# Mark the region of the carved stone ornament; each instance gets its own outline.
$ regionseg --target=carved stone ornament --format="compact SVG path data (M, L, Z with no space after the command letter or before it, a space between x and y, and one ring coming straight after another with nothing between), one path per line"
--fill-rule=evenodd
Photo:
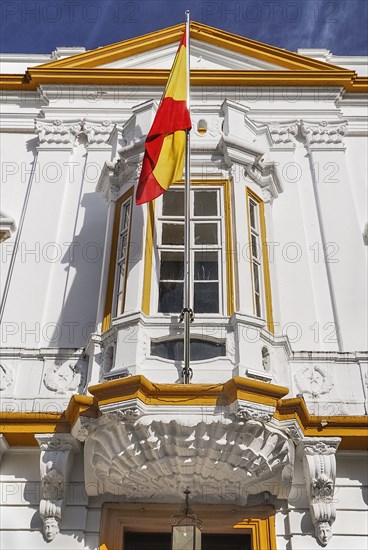
M65 145L71 147L75 145L76 136L82 131L82 121L78 120L70 120L60 121L62 120L47 121L43 119L35 119L35 130L39 137L39 141L40 145L45 146Z
M205 491L207 503L219 503L223 498L221 487L226 491L226 499L244 505L250 493L272 490L276 497L291 480L294 446L283 432L259 421L242 418L235 421L225 414L209 415L197 410L193 414L179 410L175 413L162 407L162 413L145 413L136 418L133 409L131 422L121 421L121 415L108 414L109 422L94 430L86 439L84 449L86 490L90 496L107 493L116 494L128 501L138 500L166 501L177 497L179 487L190 486L193 496L197 500L202 499ZM215 492L208 487L216 487Z
M138 409L133 407L131 408L121 409L108 413L107 415L109 419L115 422L131 422L135 420L139 415L140 414Z
M48 542L52 541L59 532L59 526L61 521L66 499L66 487L69 480L75 451L79 450L79 443L69 434L36 434L35 436L40 446L41 451L40 456L40 471L41 483L40 514L43 524L44 539Z
M43 381L46 388L59 394L64 394L71 391L74 391L85 386L86 380L85 366L78 364L74 365L70 363L62 363L64 364L50 366L46 371Z
M325 368L315 365L312 367L308 365L308 366L302 368L296 373L294 377L296 385L299 391L309 397L315 399L324 394L328 394L334 386L334 384L331 373Z
M116 126L115 124L108 120L98 121L94 121L84 120L83 125L83 130L86 134L89 145L107 145L110 138Z
M332 525L335 520L336 514L335 505L333 501L336 473L336 461L335 454L341 439L339 438L305 438L302 442L304 450L303 465L310 511L315 530L316 536L322 546L326 546L332 536Z
M295 147L295 137L298 132L298 126L297 121L293 123L288 125L273 125L269 127L269 129L273 143L274 147L286 147L292 149Z
M1 362L0 367L0 391L3 391L7 389L13 382L13 376L12 369L8 366Z
M236 412L236 416L241 419L246 420L254 420L265 423L270 422L273 416L272 412L263 409L254 405L246 405L242 404L238 406Z
M319 122L301 122L300 126L302 133L306 139L308 146L319 147L344 147L343 139L347 131L348 126L345 121L330 122L326 121Z

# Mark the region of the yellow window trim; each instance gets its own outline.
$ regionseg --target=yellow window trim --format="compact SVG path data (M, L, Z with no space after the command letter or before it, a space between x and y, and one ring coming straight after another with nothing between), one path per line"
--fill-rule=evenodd
M124 550L124 531L143 532L152 532L171 533L170 518L175 510L179 510L180 502L176 505L170 504L157 504L140 502L135 504L117 503L104 503L101 517L99 550ZM196 514L204 523L203 532L217 534L238 534L241 529L245 535L251 535L252 550L276 550L276 539L274 515L276 510L270 506L260 506L245 509L235 505L217 505L208 506L201 504L192 504Z
M113 298L113 294L115 283L116 260L117 254L117 249L119 238L119 234L121 211L121 206L127 199L133 195L134 187L131 187L125 194L116 201L115 205L111 246L110 260L109 265L108 278L105 301L104 316L102 327L102 332L107 331L111 325L111 318ZM133 212L133 204L132 206L129 224L130 224L129 230L128 251L127 263L129 261L131 227ZM127 276L125 279L123 295L123 308L124 310L126 288Z
M233 243L231 217L231 203L230 180L207 180L191 180L191 186L222 186L224 189L224 203L225 225L225 251L227 296L227 315L231 316L234 311L235 296L234 295L234 272ZM153 205L149 217L147 228L143 291L142 310L146 315L150 315L151 286L152 278L152 253L154 245L154 216ZM174 185L183 185L182 181Z
M246 187L246 204L247 214L248 234L249 248L251 255L251 236L250 223L249 198L251 198L258 204L259 208L260 235L261 239L263 261L262 262L263 269L264 287L267 327L270 333L274 333L271 284L269 263L267 241L266 225L264 207L264 203L261 198L248 187ZM250 261L250 265L252 288L253 311L255 315L254 291L253 272L252 261Z
M151 290L152 270L152 265L154 242L154 231L155 227L154 220L154 215L155 201L151 201L147 206L147 221L146 242L145 251L144 274L143 284L142 305L142 311L147 317L150 313Z

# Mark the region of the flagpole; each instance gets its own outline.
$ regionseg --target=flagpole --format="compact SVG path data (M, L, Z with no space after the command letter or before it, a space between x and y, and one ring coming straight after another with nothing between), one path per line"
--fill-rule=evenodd
M184 384L189 384L191 375L190 360L190 324L193 313L191 309L191 287L190 283L191 269L190 238L190 216L191 212L190 205L190 130L186 130L186 137L185 164L185 224L184 247L184 306L183 310L184 322L184 361L183 378ZM186 17L186 52L187 70L186 77L187 99L187 106L190 113L190 13L188 9L185 13Z

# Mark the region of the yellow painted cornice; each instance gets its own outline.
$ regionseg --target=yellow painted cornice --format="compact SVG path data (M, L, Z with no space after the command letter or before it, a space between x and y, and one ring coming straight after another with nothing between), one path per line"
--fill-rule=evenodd
M133 399L137 399L146 405L173 406L226 406L237 400L244 400L276 407L275 418L280 421L296 420L306 437L342 437L339 449L364 450L368 448L368 416L315 416L310 414L302 398L283 398L289 391L284 387L240 377L232 378L224 384L156 384L141 375L101 383L88 388L92 396L73 395L66 410L62 413L24 413L4 412L0 413L0 432L4 434L10 446L38 446L33 434L44 433L69 433L79 417L86 417L96 418L101 415L99 406Z
M135 398L148 405L212 405L222 406L229 405L237 399L247 400L275 406L279 400L289 392L287 388L240 377L234 377L224 384L154 384L142 375L106 382L89 388L90 393L95 397L97 405L104 405Z
M330 86L345 87L347 91L364 93L368 92L368 77L360 77L354 72L292 52L237 35L197 22L191 22L191 38L278 66L286 70L261 70L257 71L237 70L191 70L191 86ZM40 84L63 84L112 86L116 85L165 86L169 74L169 70L151 69L102 69L98 67L179 41L183 30L183 23L141 36L98 48L87 52L27 69L25 74L5 74L0 76L0 90L35 90Z
M198 22L192 21L190 25L190 38L248 56L292 70L333 70L342 71L339 67L270 45L212 27ZM174 26L166 28L110 45L105 46L80 54L63 59L50 62L40 66L47 68L94 68L158 48L179 41L185 25L179 24Z
M0 412L0 433L4 434L10 446L38 446L37 442L34 437L34 434L43 433L69 433L74 424L79 416L90 416L94 417L98 416L98 408L93 406L93 398L89 396L84 396L76 395L72 397L66 410L61 413L12 412Z
M352 93L368 93L368 77L358 77L354 71L264 71L222 70L192 70L191 75L191 87L217 87L221 86L228 87L240 86L259 87L342 87ZM168 79L169 71L157 69L76 69L34 67L29 69L25 75L0 75L0 90L18 90L29 91L36 90L39 85L49 84L62 86L72 84L78 86L88 85L99 86L157 86L164 87Z

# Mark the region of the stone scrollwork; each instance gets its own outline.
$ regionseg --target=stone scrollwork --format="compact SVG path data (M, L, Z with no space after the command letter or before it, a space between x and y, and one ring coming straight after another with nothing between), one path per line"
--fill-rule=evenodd
M253 420L261 422L270 422L272 418L273 414L272 413L258 408L241 405L238 408L236 412L236 416L241 419L246 420Z
M322 546L326 546L332 536L332 525L335 520L336 514L335 506L333 501L336 473L336 461L335 454L341 439L339 438L305 438L302 442L304 450L303 465L310 511L315 530L316 536Z
M94 121L84 120L83 125L83 129L87 137L89 145L104 145L108 144L108 142L116 126L115 124L108 120L98 121Z
M73 147L75 143L76 137L82 130L82 121L78 120L61 120L47 121L43 119L35 119L35 130L39 137L39 143L43 146L66 145L66 146Z
M73 462L74 454L79 448L78 442L69 434L36 434L35 437L39 444L41 452L40 457L40 469L41 483L40 514L43 524L43 532L46 541L51 542L59 532L61 520L66 498L66 488L68 483Z
M107 415L110 420L120 422L125 422L134 421L138 417L140 413L138 409L133 407L129 408L123 409L121 409L110 412Z
M90 120L86 119L78 120L75 119L71 120L46 120L42 118L35 118L35 130L39 137L39 142L41 146L62 146L73 147L76 142L76 138L81 132L85 132L89 146L107 145L110 138L117 125L108 120Z
M46 388L59 394L64 394L69 391L74 391L80 388L84 388L86 376L85 370L85 366L76 364L76 365L68 363L62 363L64 364L50 366L46 371L43 381Z
M190 415L186 413L137 414L132 403L133 412L106 410L108 430L102 426L93 431L84 442L86 487L90 496L114 491L122 494L127 501L137 499L137 487L141 499L162 500L175 497L178 485L192 486L194 498L200 498L206 486L217 486L225 480L231 497L240 504L246 504L248 496L246 487L250 484L261 492L272 488L276 497L284 482L292 471L294 446L283 432L258 420L249 419L247 413L234 422L227 414L218 416L216 421L206 423L201 412ZM208 497L212 503L219 503L222 497L218 491L213 491Z
M347 125L346 121L319 121L321 122L314 121L306 122L302 121L300 125L302 133L306 140L308 146L319 147L317 146L328 147L344 147L343 139L347 131Z
M272 125L269 129L274 146L279 147L283 147L294 148L295 144L295 137L298 132L298 125L296 121L294 123L286 125Z

